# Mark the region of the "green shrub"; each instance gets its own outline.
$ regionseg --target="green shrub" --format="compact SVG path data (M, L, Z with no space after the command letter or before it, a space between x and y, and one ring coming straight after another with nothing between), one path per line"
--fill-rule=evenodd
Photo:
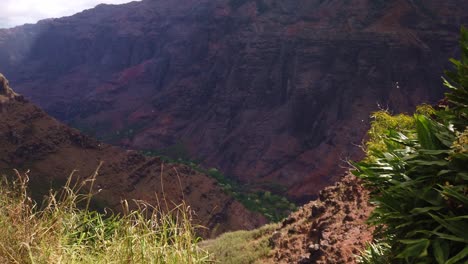
M395 142L389 142L386 138L390 131L407 131L413 129L415 125L413 118L407 115L403 114L392 116L389 112L385 111L377 111L371 116L373 120L371 123L371 127L367 134L368 139L365 144L365 150L367 155L365 159L370 161L375 159L374 153L381 153L385 151L390 147L399 143ZM390 144L392 146L387 146Z
M455 71L446 75L451 79L443 83L451 90L446 94L447 102L443 109L435 111L427 108L420 108L416 114L402 126L396 125L380 126L376 136L381 147L377 148L368 148L368 158L356 164L354 173L362 179L372 192L371 197L376 208L369 219L370 223L377 226L376 238L389 247L371 246L360 260L364 263L381 263L382 259L391 260L392 263L468 263L468 138L468 32L462 28L462 61L451 60L455 66ZM385 116L385 120L393 119Z

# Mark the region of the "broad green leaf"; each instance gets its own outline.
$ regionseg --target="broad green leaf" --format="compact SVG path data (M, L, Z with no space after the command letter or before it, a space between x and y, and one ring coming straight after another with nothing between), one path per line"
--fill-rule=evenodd
M450 197L459 201L466 206L468 205L468 197L465 195L456 190L452 187L442 186L444 185L439 185L439 186L441 189L442 190L438 192L440 192L444 195Z
M457 173L456 175L457 179L461 180L468 181L468 173Z
M464 263L466 264L468 260L466 259L468 255L468 245L466 245L463 250L458 253L458 254L451 258L445 263L448 264L462 263L461 260L465 259L465 261Z
M447 241L446 241L439 239L435 239L432 243L432 247L434 251L434 254L435 258L439 264L444 264L448 258L449 257L450 249L448 244Z
M416 208L411 210L410 213L415 214L419 214L426 213L430 211L437 211L443 208L443 207L438 206L440 207L432 207Z
M468 228L465 224L461 223L457 223L453 221L449 222L436 215L429 213L430 216L452 233L457 236L464 239L468 244L468 231L467 233Z
M416 165L429 166L446 166L448 165L448 161L444 160L435 160L431 161L421 160L414 160L412 161L408 161L408 163Z
M454 217L446 218L447 221L453 221L466 220L464 219L468 220L468 215L464 215L462 216L458 216Z
M453 173L455 171L451 170L442 170L436 175L438 176L442 176L449 173Z
M448 240L449 240L457 242L468 243L468 241L462 238L456 236L443 233L437 232L430 232L433 234L443 239Z
M433 150L438 149L438 147L439 143L434 134L433 126L432 125L430 119L426 117L423 115L415 114L414 116L415 118L416 128L418 139L420 144L424 149Z
M417 240L400 240L399 242L406 245L401 253L397 255L397 258L419 257L427 256L427 249L430 245L430 241L427 239L419 239Z
M441 150L439 149L435 150L425 149L421 149L417 151L421 154L428 155L434 155L449 154L450 152L450 150L448 149ZM453 143L452 141L451 145Z

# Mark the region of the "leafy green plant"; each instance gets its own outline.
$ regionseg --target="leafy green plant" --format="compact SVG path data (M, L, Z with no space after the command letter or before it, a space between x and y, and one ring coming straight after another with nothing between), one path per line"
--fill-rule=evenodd
M391 263L391 260L389 259L388 252L389 252L391 248L389 244L385 242L379 241L373 241L375 242L369 244L364 251L362 251L360 255L357 258L358 262L362 264L388 263Z
M389 259L393 263L467 263L468 259L468 135L468 120L467 116L468 106L468 32L462 28L462 61L452 60L456 70L448 74L450 81L443 81L450 90L446 95L447 102L443 109L434 111L425 109L419 111L402 127L392 125L379 127L378 138L380 148L368 148L368 158L355 164L355 175L363 179L372 192L372 199L376 207L369 220L371 224L378 226L376 237L390 246L384 250L374 250L363 255L363 263L380 263L375 259Z
M446 100L447 104L444 110L439 112L440 117L447 120L457 128L457 130L463 130L468 122L468 32L466 29L462 29L460 45L461 49L461 60L451 59L450 60L454 66L454 71L446 71L446 75L449 79L444 79L444 85L450 89L450 92L446 94Z
M377 111L371 116L373 120L371 123L371 127L368 132L367 135L368 138L365 144L365 150L367 155L365 160L373 160L376 158L373 153L381 153L385 151L390 147L399 143L385 140L388 135L389 131L406 131L414 128L415 124L413 118L405 114L401 114L393 116L387 111ZM387 146L390 144L392 146Z

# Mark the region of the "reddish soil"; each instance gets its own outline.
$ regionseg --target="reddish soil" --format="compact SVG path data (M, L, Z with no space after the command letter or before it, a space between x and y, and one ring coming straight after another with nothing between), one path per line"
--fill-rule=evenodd
M365 223L374 207L369 204L368 191L363 188L359 180L351 175L347 175L336 184L321 191L318 199L307 204L291 215L282 223L282 227L271 235L270 242L274 249L274 255L264 263L288 263L347 264L356 263L356 254L365 249L366 243L371 242L373 229Z

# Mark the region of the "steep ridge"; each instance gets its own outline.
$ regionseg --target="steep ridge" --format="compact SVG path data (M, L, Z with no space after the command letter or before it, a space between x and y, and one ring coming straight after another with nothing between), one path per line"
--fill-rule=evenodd
M359 146L367 128L369 113L382 107L401 113L423 102L431 102L441 97L442 89L439 80L447 58L455 54L459 25L468 23L468 7L463 0L431 1L400 0L394 1L352 0L348 1L328 0L181 0L177 1L146 0L119 6L101 5L73 16L0 31L0 71L4 71L21 87L19 91L57 118L107 141L136 149L164 150L186 158L201 160L205 166L217 167L227 175L268 190L274 184L284 186L289 197L304 202L317 195L319 190L331 183L343 172L339 161L349 158L357 159L361 153Z
M265 223L264 217L250 212L239 203L226 195L213 179L186 166L162 162L159 158L148 158L135 151L127 151L97 141L78 132L60 123L13 91L4 76L0 74L0 154L0 172L12 175L12 169L29 170L33 189L33 195L37 195L34 191L45 193L52 186L56 186L64 182L73 170L78 170L73 177L84 179L92 175L102 161L103 165L100 169L95 185L100 191L96 196L98 203L119 212L121 208L121 200L143 200L155 205L160 205L162 209L171 208L185 201L194 213L194 222L209 228L200 232L205 236L212 236L230 230L251 229Z

